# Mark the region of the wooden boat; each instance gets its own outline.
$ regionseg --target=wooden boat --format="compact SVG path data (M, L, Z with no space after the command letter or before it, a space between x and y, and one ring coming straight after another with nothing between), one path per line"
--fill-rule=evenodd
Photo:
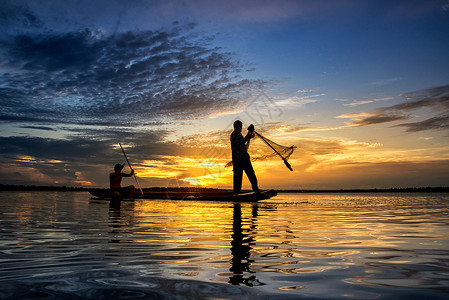
M131 201L136 201L150 199L186 200L191 200L196 201L200 200L205 201L215 201L238 202L256 202L262 200L269 199L277 195L276 190L263 190L257 193L253 192L238 194L233 194L233 192L227 191L175 191L169 190L165 191L161 190L157 191L151 190L153 191L144 191L143 197L138 190L135 192L136 198L123 198L120 200ZM108 189L93 189L88 192L97 198L110 200L113 198L112 195Z

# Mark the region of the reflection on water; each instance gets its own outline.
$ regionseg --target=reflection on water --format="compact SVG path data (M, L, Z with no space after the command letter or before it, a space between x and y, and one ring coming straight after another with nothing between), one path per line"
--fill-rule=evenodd
M274 199L252 204L158 200L114 203L91 199L86 193L48 192L1 192L0 197L1 208L0 213L1 238L0 245L0 299L33 298L75 296L83 299L110 298L215 298L218 294L221 298L236 299L269 296L285 298L352 298L361 299L406 297L446 299L449 295L449 195L437 194L365 194L281 194Z
M258 207L256 204L252 204L252 209L251 222L248 230L242 230L242 219L241 204L233 204L233 231L231 245L231 254L232 254L230 271L232 272L232 276L228 282L234 285L244 284L248 286L263 285L263 283L259 282L253 272L250 271L250 264L254 261L250 259L252 246L255 245L255 241L252 235L255 235L255 231L257 227L257 223L256 223ZM244 277L245 272L251 274L251 276Z

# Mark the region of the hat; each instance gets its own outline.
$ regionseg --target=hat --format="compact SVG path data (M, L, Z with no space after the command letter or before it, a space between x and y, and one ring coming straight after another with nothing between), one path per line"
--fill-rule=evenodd
M125 164L116 164L114 168L115 172L116 171L123 169L123 168Z

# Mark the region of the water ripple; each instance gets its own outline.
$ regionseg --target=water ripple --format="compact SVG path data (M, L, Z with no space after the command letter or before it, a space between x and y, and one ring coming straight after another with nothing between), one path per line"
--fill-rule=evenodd
M281 194L276 198L256 204L245 204L160 200L125 202L118 207L110 208L108 202L92 200L84 193L30 193L0 193L1 208L0 215L1 236L0 247L0 298L41 298L96 299L100 298L135 299L196 299L221 297L227 299L264 298L330 298L334 299L355 298L360 299L410 297L443 299L449 296L449 195L335 195Z

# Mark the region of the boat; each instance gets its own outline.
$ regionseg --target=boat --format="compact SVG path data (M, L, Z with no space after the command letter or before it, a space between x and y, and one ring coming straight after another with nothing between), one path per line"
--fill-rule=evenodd
M240 202L256 202L261 200L270 199L278 194L275 190L262 190L258 192L251 192L236 194L230 191L222 191L218 190L214 191L192 191L188 190L184 191L182 190L178 191L169 189L167 190L145 190L142 196L139 191L135 192L135 198L128 198L124 197L119 200L127 201L154 200L158 199L175 200L211 201ZM92 189L88 192L99 199L113 200L113 196L108 189Z

